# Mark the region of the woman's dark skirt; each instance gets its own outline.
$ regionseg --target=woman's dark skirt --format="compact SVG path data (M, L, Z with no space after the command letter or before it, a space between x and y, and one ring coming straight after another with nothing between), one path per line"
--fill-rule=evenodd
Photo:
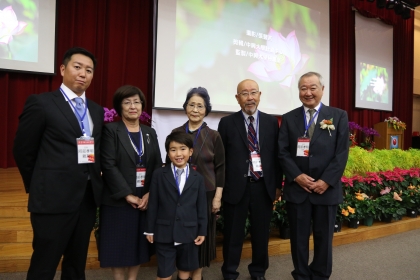
M119 207L101 205L100 214L99 249L99 258L101 267L120 267L135 266L144 263L149 262L150 256L154 254L154 246L148 242L144 234L146 223L146 211L135 209L127 203L127 206ZM142 198L142 188L137 188L137 195Z

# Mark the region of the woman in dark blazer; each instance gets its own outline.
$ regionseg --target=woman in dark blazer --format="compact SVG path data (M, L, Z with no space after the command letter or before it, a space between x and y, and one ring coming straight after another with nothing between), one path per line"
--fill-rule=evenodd
M183 107L189 120L183 125L172 131L182 131L190 134L193 140L193 152L190 163L204 178L207 196L207 213L208 217L207 236L204 242L199 249L199 260L200 268L194 271L191 278L194 280L202 280L202 268L205 266L209 267L211 262L216 256L216 245L215 241L216 233L216 219L215 214L220 210L223 187L225 179L225 153L222 141L220 135L217 131L210 129L204 121L204 117L210 113L211 109L210 98L206 89L202 87L192 88L187 94ZM166 161L170 165L168 157Z
M101 146L101 158L104 186L103 198L100 210L99 249L99 258L101 267L112 267L114 279L124 279L126 267L128 271L128 279L136 279L140 264L148 262L153 252L143 233L146 225L146 213L149 195L149 187L153 171L162 166L162 161L155 130L149 127L140 124L139 119L146 102L144 95L140 89L129 85L121 86L115 93L113 100L114 108L121 117L121 121L107 124L103 130Z

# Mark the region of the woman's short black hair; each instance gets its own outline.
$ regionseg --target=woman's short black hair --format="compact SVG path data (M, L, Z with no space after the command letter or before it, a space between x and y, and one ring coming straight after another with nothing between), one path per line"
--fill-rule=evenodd
M205 105L206 111L205 116L207 116L211 111L212 106L211 105L210 101L210 97L208 93L206 88L201 87L197 87L197 88L191 88L187 94L186 99L183 105L184 110L186 111L186 108L189 101L192 96L197 95L203 98Z
M142 91L137 87L130 85L124 85L117 89L115 93L114 92L113 102L113 106L119 116L121 116L122 102L125 98L128 98L133 96L138 95L142 103L142 109L143 111L146 107L146 100L144 95Z
M168 135L165 142L165 147L167 154L169 151L169 147L171 142L176 142L185 145L189 148L193 148L193 140L190 134L186 133L183 131L175 131Z

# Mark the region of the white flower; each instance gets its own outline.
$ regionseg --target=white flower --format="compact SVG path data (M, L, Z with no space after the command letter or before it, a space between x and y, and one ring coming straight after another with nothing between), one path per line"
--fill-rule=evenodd
M25 22L18 21L16 15L11 6L9 6L0 11L0 44L8 44L12 41L13 37L13 35L18 35L22 33L27 25L27 23Z
M325 120L325 119L320 122L320 128L323 129L328 129L330 135L331 137L331 133L330 130L335 130L335 126L333 124L333 118L329 119L331 120Z

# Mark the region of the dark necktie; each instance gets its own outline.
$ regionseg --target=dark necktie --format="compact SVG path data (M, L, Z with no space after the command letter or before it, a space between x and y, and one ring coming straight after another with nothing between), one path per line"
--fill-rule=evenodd
M253 178L254 180L258 180L262 176L262 172L260 171L253 171L253 169L251 153L255 151L259 153L258 141L257 140L257 135L253 125L254 119L253 115L248 117L250 123L248 127L248 145L250 153L249 161L250 163L250 174Z
M84 132L87 136L91 136L91 133L89 125L88 116L88 115L87 111L85 115L84 116L85 110L85 108L83 103L83 99L79 97L77 97L73 99L76 103L76 107L75 107L78 113L78 116L76 113L76 116L79 121L81 129L83 130L81 122L82 123L83 121ZM83 118L81 121L82 116Z
M308 134L309 138L313 138L312 137L315 127L315 121L313 121L311 120L313 120L313 116L316 111L315 109L309 109L308 111L310 115L310 122L312 121L312 123L311 124L309 128L308 129Z

